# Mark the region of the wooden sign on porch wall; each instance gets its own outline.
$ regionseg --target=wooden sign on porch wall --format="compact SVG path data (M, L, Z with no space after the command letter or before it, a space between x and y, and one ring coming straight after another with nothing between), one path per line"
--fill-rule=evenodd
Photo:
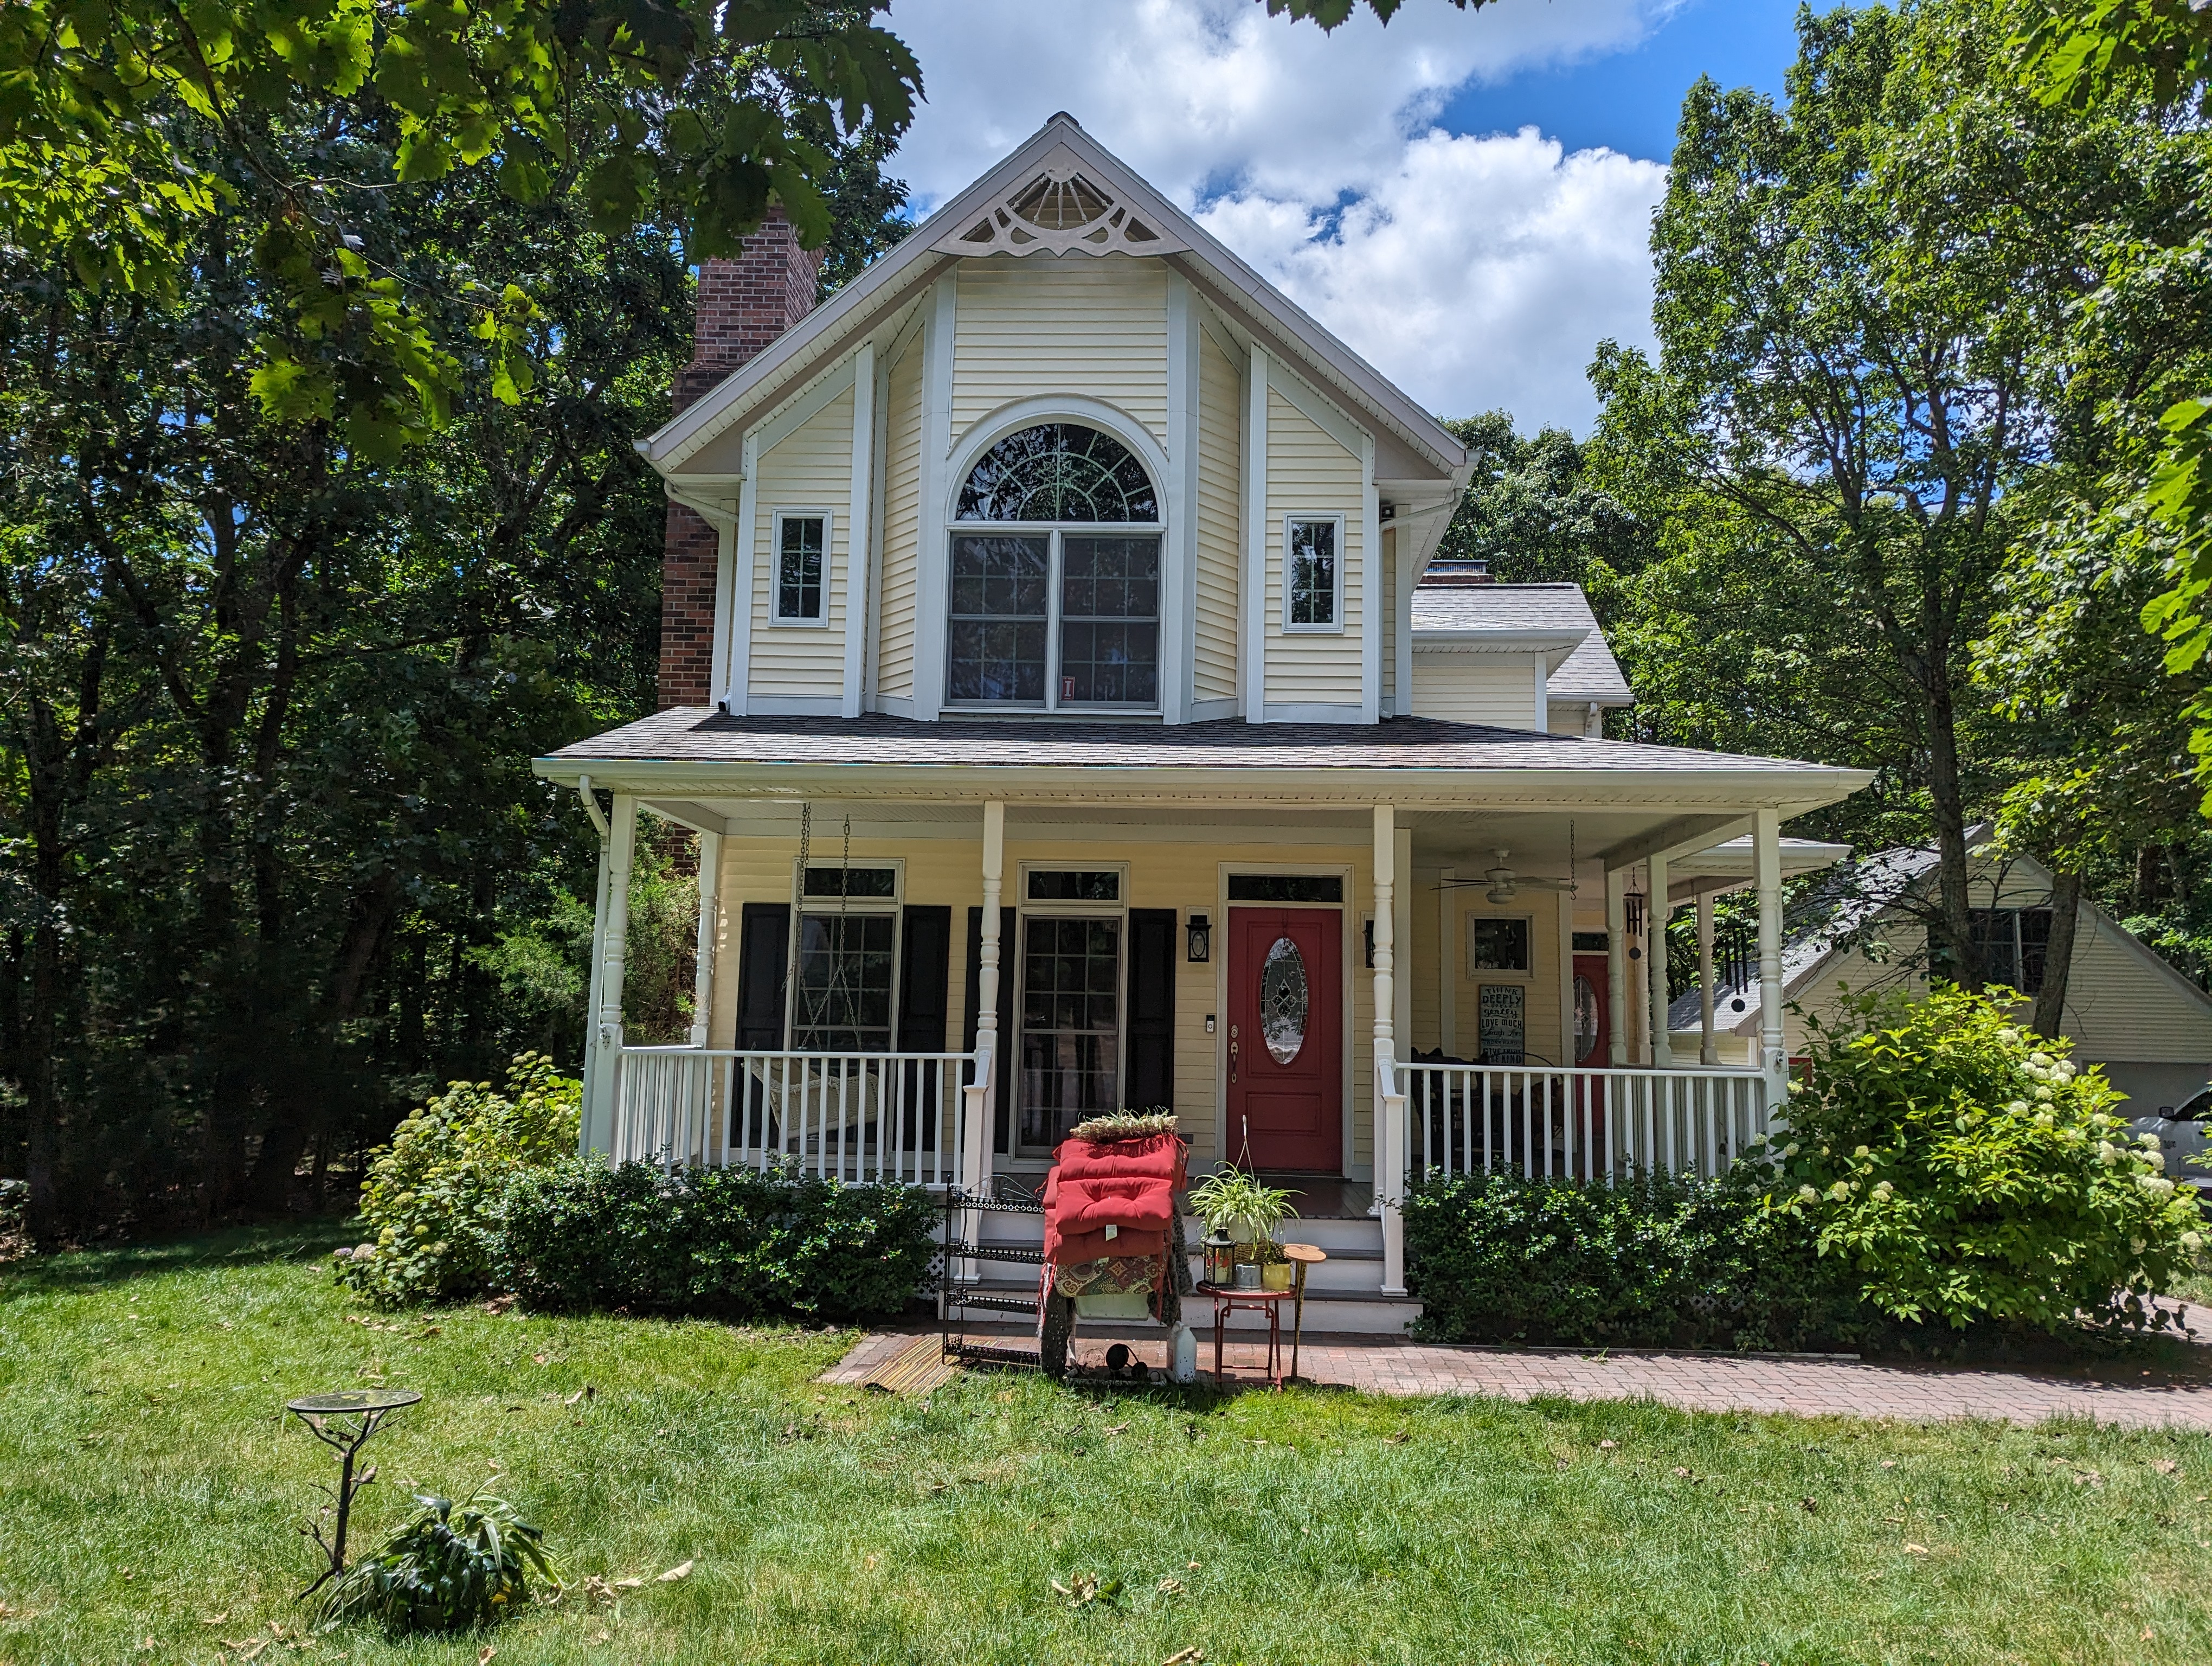
M1484 983L1478 986L1480 1057L1483 1062L1497 1065L1519 1065L1524 1062L1526 988L1522 985Z

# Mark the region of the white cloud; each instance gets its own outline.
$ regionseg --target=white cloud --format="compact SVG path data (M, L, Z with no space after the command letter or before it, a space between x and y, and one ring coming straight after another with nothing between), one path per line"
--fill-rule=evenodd
M1345 208L1333 229L1301 205L1252 193L1220 200L1201 216L1203 223L1427 407L1454 416L1504 407L1525 431L1547 423L1585 429L1596 407L1583 375L1595 343L1604 336L1648 344L1650 292L1648 216L1664 188L1664 167L1601 149L1564 155L1559 143L1526 128L1516 136L1471 137L1433 131L1407 145L1399 167Z
M1474 138L1433 131L1433 120L1455 88L1638 43L1678 0L1503 0L1468 15L1435 0L1410 0L1386 30L1364 11L1333 34L1267 15L1257 0L896 0L890 21L920 56L929 97L896 163L925 210L960 189L1062 108L1424 402L1455 415L1504 404L1522 422L1585 422L1592 406L1582 374L1599 336L1642 340L1648 331L1648 211L1662 177L1657 167L1600 151L1568 155L1532 134Z

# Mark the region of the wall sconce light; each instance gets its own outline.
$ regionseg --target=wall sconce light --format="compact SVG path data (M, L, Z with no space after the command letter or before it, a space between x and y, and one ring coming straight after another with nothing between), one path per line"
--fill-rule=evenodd
M1203 914L1193 914L1189 918L1187 928L1187 960L1193 964L1202 964L1210 961L1211 930L1209 917Z

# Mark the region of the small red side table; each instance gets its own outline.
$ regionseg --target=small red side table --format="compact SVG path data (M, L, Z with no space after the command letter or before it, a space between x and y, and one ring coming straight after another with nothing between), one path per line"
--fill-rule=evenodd
M1280 1306L1286 1302L1295 1302L1301 1292L1295 1289L1279 1291L1240 1289L1203 1283L1195 1286L1196 1293L1210 1297L1213 1304L1215 1344L1215 1376L1218 1383L1224 1383L1224 1347L1226 1321L1231 1313L1239 1309L1266 1312L1268 1329L1268 1347L1266 1368L1271 1387L1279 1389L1283 1381L1283 1362L1280 1334Z

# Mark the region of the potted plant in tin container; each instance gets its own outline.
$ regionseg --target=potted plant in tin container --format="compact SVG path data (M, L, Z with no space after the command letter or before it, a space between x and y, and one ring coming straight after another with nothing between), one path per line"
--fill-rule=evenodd
M1291 1266L1282 1256L1274 1232L1283 1220L1293 1214L1288 1191L1262 1184L1255 1177L1235 1168L1224 1168L1208 1177L1190 1192L1190 1204L1200 1217L1207 1234L1209 1274L1216 1270L1218 1249L1225 1244L1233 1245L1233 1263L1255 1267L1257 1288L1284 1291L1290 1287Z

